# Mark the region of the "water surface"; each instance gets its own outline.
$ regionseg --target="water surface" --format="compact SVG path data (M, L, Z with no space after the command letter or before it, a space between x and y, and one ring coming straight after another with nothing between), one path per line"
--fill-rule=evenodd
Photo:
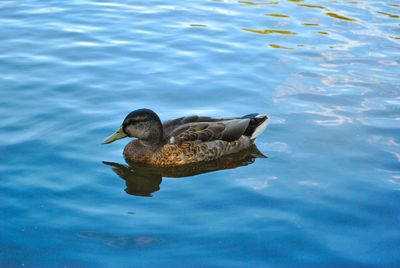
M106 1L74 0L65 2L44 0L2 1L0 5L0 114L0 267L37 267L56 266L79 267L128 266L167 267L190 266L243 267L331 265L362 266L400 266L400 206L400 97L400 44L400 4L394 1L196 1ZM161 183L140 196L104 161L124 170L125 163L121 153L126 140L104 146L99 143L117 128L127 113L141 107L154 109L163 120L193 114L222 117L242 115L255 112L268 114L271 119L268 129L257 141L258 149L269 157L257 159L251 164L183 178L173 178L157 173Z

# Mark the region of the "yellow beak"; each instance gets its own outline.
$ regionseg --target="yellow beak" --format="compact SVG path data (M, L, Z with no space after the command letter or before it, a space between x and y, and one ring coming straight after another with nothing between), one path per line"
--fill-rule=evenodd
M120 139L125 138L123 137L127 137L127 136L122 129L122 127L120 127L115 133L107 137L107 138L103 140L102 144L108 144Z

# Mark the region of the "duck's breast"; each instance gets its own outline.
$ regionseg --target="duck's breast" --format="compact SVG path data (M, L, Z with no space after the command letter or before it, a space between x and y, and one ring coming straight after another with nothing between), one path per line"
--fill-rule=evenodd
M139 140L135 140L130 142L125 146L123 153L125 158L130 161L134 162L145 163L150 163L151 159L152 152L151 148L144 146Z

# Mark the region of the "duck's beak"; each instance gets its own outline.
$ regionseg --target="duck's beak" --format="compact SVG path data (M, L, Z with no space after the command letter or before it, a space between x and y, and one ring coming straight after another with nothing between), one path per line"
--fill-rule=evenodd
M120 127L115 133L109 136L105 139L103 140L102 144L108 144L120 139L121 139L127 136L122 129L122 127Z

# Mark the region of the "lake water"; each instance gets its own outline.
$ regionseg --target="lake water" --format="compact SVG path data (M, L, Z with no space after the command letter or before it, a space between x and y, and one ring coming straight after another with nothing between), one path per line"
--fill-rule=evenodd
M1 0L0 5L0 218L0 267L187 267L346 266L400 266L400 3L396 1L265 1L259 2L226 0L216 1L99 1ZM255 112L268 114L271 120L267 131L257 139L258 149L269 158L251 159L218 171L216 166L207 167L211 172L190 176L146 171L128 168L121 153L128 139L102 146L101 141L118 127L127 113L142 107L153 109L163 120L194 114L220 117L237 116Z

